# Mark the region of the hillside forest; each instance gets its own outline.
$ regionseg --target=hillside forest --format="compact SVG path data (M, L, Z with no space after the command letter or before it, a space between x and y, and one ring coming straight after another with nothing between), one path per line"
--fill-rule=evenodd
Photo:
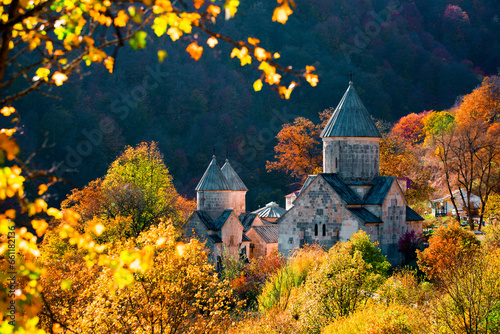
M129 2L102 0L3 0L0 15L0 100L2 127L0 134L0 333L253 333L491 334L500 332L500 80L500 3L494 0L402 1L370 0L278 0L274 2L133 0ZM380 175L395 175L405 185L408 204L426 218L423 236L409 230L397 242L402 265L394 268L363 230L328 249L306 244L287 259L277 251L254 259L223 253L218 267L202 240L183 238L183 225L195 208L194 189L214 153L222 160L227 157L250 190L247 195L248 212L272 200L283 203L285 193L299 189L308 174L321 172L321 143L318 136L351 80L381 132ZM437 219L430 215L428 199L450 193L459 187L480 197L480 207L472 207L470 195L463 199L467 218L450 215Z

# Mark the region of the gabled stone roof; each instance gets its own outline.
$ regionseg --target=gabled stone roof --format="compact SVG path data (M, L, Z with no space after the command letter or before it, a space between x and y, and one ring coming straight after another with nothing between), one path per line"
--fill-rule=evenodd
M406 221L423 221L426 220L422 217L416 212L408 206L406 206Z
M383 221L365 208L346 208L365 223L370 224L376 224L383 223Z
M214 222L213 223L213 230L221 230L224 225L230 216L233 211L234 210L225 210L221 216Z
M267 243L277 243L278 241L278 225L270 226L272 225L268 225L264 226L254 226L253 228L260 237Z
M396 178L391 176L381 176L383 177L378 177L374 179L372 188L366 194L364 199L364 203L370 205L382 205L392 185Z
M222 239L217 235L215 234L210 235L206 236L215 244L222 243Z
M273 202L269 202L271 203L266 204L266 206L257 210L252 213L257 213L259 217L268 218L278 218L282 216L282 215L286 213L286 209L279 207L278 203Z
M248 213L241 213L239 217L239 219L244 228L244 232L248 231L252 225L257 215L256 213L250 213L246 212Z
M350 82L349 87L334 112L321 134L320 138L337 137L381 137L380 133L367 110L364 106L353 86L352 82Z
M217 164L215 154L212 160L200 181L195 189L197 191L211 191L232 190L228 182Z
M206 226L208 230L213 230L213 222L209 215L204 211L200 210L195 210L193 214L195 214L199 217L200 221Z
M232 167L227 159L224 165L221 169L222 173L226 179L232 191L248 191L248 189L235 171Z
M336 173L322 173L318 175L321 176L346 203L348 205L359 205L363 204L363 200L349 187L342 181Z

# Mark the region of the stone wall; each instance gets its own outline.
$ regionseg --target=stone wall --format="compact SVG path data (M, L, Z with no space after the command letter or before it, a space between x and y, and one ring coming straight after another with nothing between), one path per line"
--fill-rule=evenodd
M386 255L390 263L394 265L400 264L402 256L398 251L398 242L400 238L404 233L409 231L410 225L406 223L406 200L397 182L394 182L385 199L382 205L382 219L384 222L381 227L380 236L380 247L384 255Z
M245 199L246 191L231 191L230 194L230 200L229 207L226 209L231 209L235 211L236 216L238 216L242 213L246 212L246 203Z
M233 212L230 216L222 228L221 233L221 238L223 242L223 247L227 249L232 256L239 256L239 250L242 243L243 227Z
M364 180L372 180L379 175L379 144L380 138L323 138L323 171L326 173L338 173L341 178L346 182L359 179Z
M197 194L197 209L200 210L206 211L209 216L214 220L218 219L223 212L227 209L231 209L231 191L198 191Z
M317 177L313 182L295 203L295 206L279 221L279 251L287 256L304 245L307 244L319 244L327 248L329 248L339 241L347 241L360 227L360 223L345 207L338 195L334 193L331 189L321 177Z

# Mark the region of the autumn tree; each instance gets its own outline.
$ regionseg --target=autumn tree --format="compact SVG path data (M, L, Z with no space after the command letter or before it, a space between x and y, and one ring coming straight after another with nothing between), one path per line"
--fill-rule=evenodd
M84 223L89 223L95 218L97 224L100 219L107 228L115 229L110 226L116 226L124 236L137 236L141 231L146 230L152 225L158 224L162 219L171 221L177 228L184 222L183 218L190 214L194 208L193 202L187 200L178 194L173 185L171 177L156 144L157 143L142 143L134 148L127 147L124 153L112 163L106 176L101 180L94 181L81 190L75 190L62 204L62 208L70 208L81 215Z
M2 3L2 21L0 25L2 40L0 47L0 88L4 93L0 101L0 106L7 105L15 100L35 91L46 95L50 86L61 86L72 73L82 74L81 64L102 63L112 73L120 49L127 42L132 49L142 49L146 47L148 32L152 30L157 37L168 36L172 42L181 41L187 45L186 50L194 60L199 60L202 55L205 42L209 48L215 48L220 40L235 46L229 56L239 58L242 66L256 62L262 75L254 84L255 90L260 90L264 81L277 89L282 96L288 98L292 90L304 79L314 86L318 83L318 76L312 73L315 67L309 66L304 70L298 71L286 66L281 66L276 62L280 54L270 52L261 47L257 38L251 37L241 41L219 34L216 22L224 15L226 20L235 16L240 2L231 0L210 2L199 0L177 2L163 1L134 1L126 3L118 1L89 1L82 3L75 1L38 0L29 2L15 0ZM280 0L272 16L272 20L285 24L288 18L293 13L294 1ZM285 74L291 75L296 81L280 85ZM158 50L158 58L161 63L167 55L164 50ZM27 52L32 57L25 57Z
M395 124L391 130L391 134L404 140L412 144L417 144L422 143L425 138L424 125L423 118L431 112L425 111L418 114L412 113L407 115L403 117Z
M447 227L441 227L429 238L429 247L422 251L417 250L417 254L419 267L431 279L439 281L442 277L442 273L448 270L452 270L457 262L460 262L462 258L474 253L478 251L480 246L479 242L472 232L464 230L457 223Z
M268 161L266 167L268 171L276 170L283 171L302 181L306 179L308 175L317 173L320 169L322 160L321 147L319 141L318 128L311 120L300 117L295 119L292 124L285 124L276 137L279 143L275 146L276 157L277 161L272 162Z

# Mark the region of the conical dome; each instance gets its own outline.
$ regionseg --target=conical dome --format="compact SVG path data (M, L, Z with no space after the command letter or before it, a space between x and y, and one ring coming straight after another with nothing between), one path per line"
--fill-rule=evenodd
M321 134L320 138L341 137L381 137L380 133L367 110L364 106L353 86L352 82L350 82L349 87L343 97Z
M200 181L195 189L197 191L211 191L232 190L228 182L217 164L215 154L212 160Z
M229 185L232 191L248 191L248 189L240 178L236 172L232 167L227 159L224 165L221 170Z

